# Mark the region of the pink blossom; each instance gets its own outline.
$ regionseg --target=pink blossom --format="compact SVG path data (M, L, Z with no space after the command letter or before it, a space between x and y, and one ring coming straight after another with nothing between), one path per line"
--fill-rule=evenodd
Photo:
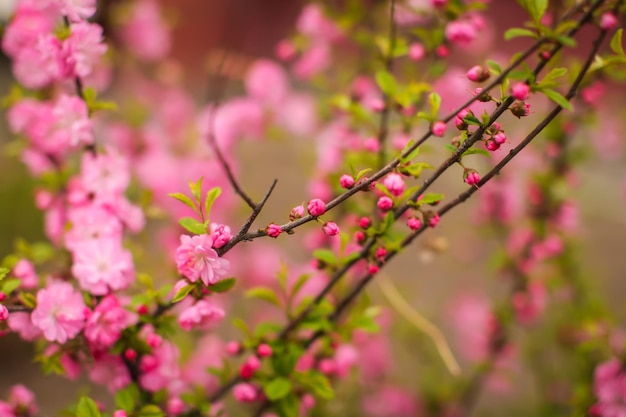
M72 227L65 233L65 245L69 250L74 251L80 250L81 246L90 241L102 239L121 240L123 229L119 219L109 211L100 206L94 205L88 205L69 209L68 219Z
M167 26L161 14L159 3L154 0L140 0L132 3L132 7L127 20L123 25L120 32L123 39L123 44L127 46L135 56L142 60L149 61L156 61L165 58L170 50L172 42L170 30Z
M245 78L245 84L248 95L258 100L263 103L275 106L285 99L289 91L289 88L287 76L283 68L274 62L266 59L255 61L248 71Z
M63 93L56 101L52 110L52 115L55 121L54 129L51 136L48 140L58 144L63 144L67 147L73 148L79 145L88 145L94 142L91 122L89 118L87 106L83 100L75 96L70 96Z
M462 47L466 47L475 39L477 35L475 26L471 22L465 21L453 21L448 23L445 30L445 35L447 40Z
M205 300L199 300L198 302L182 311L178 317L178 321L180 325L184 330L189 331L195 328L205 328L210 325L221 321L225 315L224 310Z
M125 328L135 323L138 319L137 315L123 308L115 295L108 295L102 299L88 319L85 326L85 336L92 346L97 348L104 349L111 347L120 337Z
M334 21L331 20L326 17L321 6L317 4L309 4L304 7L296 23L296 27L299 32L312 38L318 41L327 42L331 42L338 39L341 35Z
M218 387L219 381L218 377L205 371L210 367L217 367L222 366L225 353L225 349L224 344L220 338L212 334L204 335L204 336L195 343L195 348L191 356L182 369L182 379L187 383L203 387L206 391L211 392L215 391Z
M352 345L347 344L343 344L336 349L334 358L336 366L336 373L340 378L346 377L351 369L355 367L358 363L359 357L359 353L356 348Z
M185 410L186 407L184 402L183 402L181 398L177 397L172 397L168 399L167 404L167 408L168 414L175 416L182 414Z
M328 45L323 43L317 43L308 48L302 55L293 65L293 74L300 79L309 79L325 70L331 63L331 54Z
M229 341L226 346L226 350L229 355L236 355L240 352L241 346L239 342L233 341Z
M37 414L38 409L35 403L35 397L33 393L23 385L17 384L12 387L9 394L8 401L16 410L20 410L20 414L29 415L33 415Z
M207 286L217 283L220 279L226 277L230 265L228 261L220 257L212 248L212 238L208 235L204 234L195 236L181 235L180 240L180 245L176 251L176 260L179 272L189 279L191 282L195 282L199 279Z
M288 61L292 59L296 55L297 51L295 47L291 42L286 40L282 40L276 45L275 49L275 53L278 59L284 61Z
M50 34L41 34L33 46L23 48L15 58L13 62L13 72L17 80L22 84L28 88L35 89L44 87L55 81L60 79L64 71L61 48L61 44L58 38Z
M465 177L465 182L469 185L475 185L479 183L480 181L480 175L475 171L471 171L470 173L469 171Z
M309 201L307 205L307 209L310 215L316 217L318 217L325 213L326 207L325 203L320 199L316 198Z
M259 360L256 356L253 355L248 357L242 365L240 369L240 376L244 379L250 379L254 374L261 366L261 362Z
M7 323L10 330L19 334L22 339L28 341L33 341L37 339L42 335L42 331L39 327L35 326L31 320L30 314L25 312L14 312L9 315Z
M274 223L272 223L266 227L266 231L267 235L273 238L277 238L282 232L282 228L278 225Z
M408 392L400 388L389 386L385 386L377 390L363 400L363 407L369 416L374 417L387 417L391 416L398 417L412 417L420 415L418 411L418 406L414 397Z
M447 127L445 123L442 121L438 121L434 123L432 127L432 131L435 136L442 137L445 133Z
M81 288L95 295L105 295L111 290L118 290L128 288L134 280L134 268L132 255L121 247L121 243L117 240L105 238L86 242L73 252L73 260L72 273L78 280Z
M268 357L272 355L272 349L270 345L266 344L260 344L257 349L257 353L259 357L264 358Z
M82 20L91 17L95 13L96 9L96 0L58 0L61 6L61 14L62 14L68 17L70 21L74 22L78 22Z
M438 225L440 221L440 217L439 214L436 213L430 217L429 220L429 227L433 228L437 226Z
M516 317L519 323L524 324L529 324L537 319L546 308L548 295L544 284L539 281L533 281L528 286L527 290L516 292L512 297L511 301L514 308Z
M34 46L40 36L48 34L52 32L55 24L56 16L28 5L20 4L15 12L13 18L5 28L2 38L2 48L8 56L15 58L20 54L22 50L30 48Z
M85 317L85 306L81 294L72 287L69 283L58 281L53 281L46 287L38 291L37 296L37 305L32 313L31 318L32 322L43 331L45 338L49 341L55 341L60 343L64 343L68 340L74 338L83 328Z
M604 30L610 30L616 27L618 23L618 19L616 17L613 13L604 13L601 15L600 22L600 27Z
M416 61L418 61L422 59L425 55L425 49L423 45L419 43L412 43L409 47L408 56L411 60Z
M358 222L360 228L364 229L368 229L371 225L371 220L367 217L361 217Z
M230 227L226 225L214 223L213 222L209 224L209 232L212 239L212 248L219 248L225 245L229 242L232 237L232 235Z
M107 353L94 355L94 363L93 364L88 373L90 381L106 386L109 391L113 393L122 389L131 383L131 378L127 369L119 355L114 356Z
M35 271L34 266L31 262L25 259L20 259L13 268L12 273L15 277L22 280L21 287L28 289L32 289L37 288L38 284L38 277Z
M324 233L328 236L335 236L339 233L339 229L338 225L334 222L330 221L331 222L326 222L323 227L323 229Z
M70 30L70 36L63 42L62 49L63 56L65 60L65 71L67 77L85 77L91 74L94 67L107 50L107 45L104 43L102 35L103 30L100 25L86 22L79 22L71 25Z
M233 389L233 395L237 401L244 403L250 402L254 402L258 396L258 392L257 388L253 385L248 383L238 383Z
M339 179L341 187L345 189L349 189L353 187L355 185L355 181L353 177L352 176L347 174L343 174Z
M141 387L151 392L155 392L177 383L180 379L181 372L178 364L179 358L179 352L176 346L170 342L164 341L158 348L154 349L151 355L146 355L142 356L139 367L142 372L140 379L140 383Z
M113 417L127 417L127 414L125 410L121 410L121 409L113 412Z
M401 195L405 191L406 185L402 176L396 173L391 173L384 178L383 184L391 194L397 197Z
M385 211L389 211L393 206L393 200L389 197L387 196L383 196L379 198L377 202L377 206L380 210Z
M0 304L0 321L6 321L9 317L9 312L7 307L2 304Z
M407 224L409 228L413 231L414 231L418 230L421 226L422 224L420 219L416 217L411 217L407 220Z
M293 221L302 217L306 214L306 212L303 206L301 205L294 207L291 211L289 217L291 221Z
M516 100L523 101L527 100L530 94L530 87L525 83L521 82L517 82L511 86L511 93L512 95Z
M470 81L479 83L485 81L490 77L490 73L488 69L482 66L476 65L469 69L467 73L467 77Z
M621 361L616 358L612 358L607 361L602 363L597 366L594 372L593 387L593 391L598 401L593 408L596 414L602 417L621 417L626 415L626 375L623 370L623 365Z
M85 154L81 162L81 178L83 186L85 190L94 194L97 198L110 199L124 193L130 182L130 166L128 160L110 147L105 153L99 153L95 155L88 153Z

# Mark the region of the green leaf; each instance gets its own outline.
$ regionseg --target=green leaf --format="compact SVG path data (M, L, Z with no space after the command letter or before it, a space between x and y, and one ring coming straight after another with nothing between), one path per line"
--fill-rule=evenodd
M189 207L194 210L197 210L197 207L195 203L189 197L184 194L180 193L172 193L167 195L181 202Z
M358 182L363 176L371 171L373 171L373 169L369 168L365 169L364 169L358 172L355 177L355 182Z
M428 100L431 108L431 116L433 119L436 118L440 108L441 102L441 98L438 93L432 92L434 93L429 94Z
M179 289L175 295L174 296L172 300L173 303L176 303L184 299L196 286L195 284L189 284Z
M115 402L117 407L124 410L128 413L132 413L134 410L139 399L139 392L136 384L130 384L123 389L116 392L115 397Z
M502 73L502 70L499 64L496 62L492 60L488 60L487 63L492 72L498 75Z
M290 298L291 297L295 297L307 281L311 278L311 274L303 274L299 276L299 277L291 290Z
M189 187L192 194L195 198L197 204L199 205L201 201L202 186L203 178L204 177L200 177L200 179L195 182L195 183L189 180Z
M327 377L316 371L308 371L310 372L295 374L301 384L305 386L308 391L312 392L314 396L326 400L330 400L334 398L334 391Z
M32 294L23 292L19 294L19 298L23 305L30 308L35 308L37 304L35 296Z
M296 365L300 357L303 353L301 349L296 346L292 345L287 345L284 350L278 350L271 358L272 367L278 375L286 376L290 376L293 372Z
M622 36L623 30L621 27L620 29L616 31L611 40L610 45L611 50L618 55L623 56L624 56L624 52L622 44Z
M137 416L138 417L165 417L165 413L156 405L150 404L144 406L138 411Z
M518 0L527 11L532 19L535 23L539 23L544 15L548 5L548 0L521 0L523 1Z
M568 99L556 91L554 90L547 89L542 91L548 98L563 108L568 110L573 111L573 107L571 103L567 100Z
M405 156L404 157L400 156L400 162L403 163L409 162L419 155L420 149L419 147L413 150ZM405 146L401 152L400 154L403 155L411 148L415 145L415 141L411 139Z
M266 301L279 307L280 307L280 302L276 293L271 288L265 287L259 286L261 287L256 287L249 290L244 295L249 298L254 298Z
M216 199L221 195L222 191L223 190L219 187L215 187L210 190L207 193L205 201L205 215L208 219L213 205Z
M537 37L536 33L528 29L520 28L511 28L505 32L504 37L505 40L509 40L518 37L531 37L535 38Z
M556 38L558 42L565 46L574 47L578 46L576 40L568 36L561 35L563 36L559 36Z
M80 399L77 405L76 412L76 417L100 417L101 414L95 402L90 398L84 396L80 398Z
M490 158L492 157L491 153L484 149L478 148L471 148L469 149L463 153L463 157L464 156L475 154L478 154L489 157Z
M228 278L225 278L210 286L209 288L212 292L221 293L226 292L233 288L236 282L236 278L232 277Z
M568 71L567 68L553 68L535 87L536 89L541 90L558 86L560 84L556 80L566 75Z
M298 417L300 410L300 404L297 396L292 393L281 399L275 403L275 410L279 417Z
M439 193L428 193L423 195L421 199L417 200L420 205L427 204L431 205L439 203L440 201L444 199L444 195Z
M377 84L383 93L389 96L393 96L397 90L397 85L394 77L388 71L384 70L380 70L376 72L375 77Z
M470 114L470 115L464 117L463 120L466 124L471 125L482 126L482 124L480 120L474 116Z
M279 324L270 322L262 322L255 327L254 333L254 337L262 339L271 333L277 333L281 331L283 327Z
M292 388L292 384L290 380L283 377L279 377L274 379L264 386L264 390L267 397L270 401L275 401L280 399L286 396L291 392Z
M0 281L2 280L9 274L10 270L10 269L4 267L0 267Z
M336 265L337 263L337 259L335 254L331 250L325 249L318 249L313 252L313 256L327 265L332 266Z
M194 234L198 234L198 235L206 233L206 226L201 222L193 218L189 217L184 217L179 220L179 224L185 229L190 232Z
M5 295L9 295L20 286L22 280L18 279L9 279L5 281L4 280L0 288L0 292L7 294Z

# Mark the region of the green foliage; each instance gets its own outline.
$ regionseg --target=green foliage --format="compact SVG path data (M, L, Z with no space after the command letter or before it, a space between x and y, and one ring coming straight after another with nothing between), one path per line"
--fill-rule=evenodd
M219 293L223 293L228 291L233 288L236 283L236 278L232 277L228 278L226 278L221 280L214 284L209 287L212 292Z
M292 384L290 380L284 377L278 377L273 379L264 386L264 391L267 397L271 401L275 401L285 397L292 391Z
M245 294L246 297L251 298L262 300L279 307L281 306L281 304L277 294L273 289L266 287L260 286L248 290Z
M140 393L137 384L133 383L120 390L115 393L115 403L118 408L130 413L134 411L136 407L140 400Z
M76 408L76 417L100 417L101 415L95 402L91 398L83 396L79 401Z

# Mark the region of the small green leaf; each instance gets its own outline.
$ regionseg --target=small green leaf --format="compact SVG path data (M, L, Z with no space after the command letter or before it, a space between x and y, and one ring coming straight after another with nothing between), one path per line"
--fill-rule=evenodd
M3 282L1 286L0 284L0 292L7 294L5 295L9 295L20 286L22 280L18 279L9 279L4 281Z
M262 322L256 326L254 333L254 337L263 339L264 338L271 333L277 333L281 331L283 327L279 324L270 322Z
M32 294L23 292L19 294L19 298L23 305L30 308L35 308L37 304L35 296Z
M438 93L432 92L434 93L429 94L428 100L431 108L431 116L433 119L436 118L440 108L441 102L441 98Z
M403 163L409 162L418 156L420 151L420 147L414 149L404 157L400 156L400 162ZM409 141L401 152L401 155L404 155L410 149L415 145L415 141L411 139Z
M618 55L623 56L624 56L624 52L622 44L622 36L623 30L621 27L620 29L616 31L611 40L610 45L611 50Z
M180 193L172 193L167 195L181 202L189 207L194 210L197 210L197 207L195 203L189 197L184 194Z
M270 401L275 401L280 399L286 396L291 392L292 388L291 381L283 377L279 377L274 379L264 386L264 390L267 397Z
M144 406L138 411L137 416L138 417L165 417L165 413L156 405L150 404Z
M389 96L393 96L397 90L397 85L394 77L388 71L384 70L380 70L376 72L375 77L377 84L383 93Z
M374 170L370 168L366 168L358 172L355 177L355 182L358 182L363 176L371 171L373 171Z
M202 187L203 177L199 177L201 178L195 182L195 183L190 180L189 181L189 187L191 192L195 199L197 204L200 205L201 199Z
M424 195L417 201L421 204L419 205L427 204L431 205L439 203L440 201L444 199L444 195L439 193L428 193Z
M246 297L250 298L254 298L269 302L270 303L280 307L280 302L277 295L274 290L267 287L256 287L249 290L245 293Z
M327 265L332 266L336 265L337 263L337 259L335 254L331 250L325 249L318 249L313 252L313 256Z
M327 377L316 371L308 371L310 372L295 374L301 384L305 386L308 391L312 392L314 396L326 400L330 400L334 398L334 391Z
M172 300L173 303L176 303L184 299L196 286L195 284L189 284L179 289L175 295L174 296Z
M128 413L132 413L134 410L139 399L139 392L136 384L130 384L126 387L116 392L115 397L115 402L117 407L124 410Z
M193 218L189 217L184 217L179 220L179 224L185 229L190 232L194 234L198 234L198 235L206 233L206 228L204 224Z
M504 40L509 40L518 37L531 37L535 38L538 37L536 33L528 29L520 28L511 28L506 31L504 35Z
M502 70L499 64L496 62L492 60L488 60L487 63L492 72L498 75L502 73Z
M206 218L209 218L212 207L216 199L221 195L222 191L223 190L219 187L215 187L210 190L207 193L205 201L205 214Z
M10 270L10 269L4 267L0 267L0 281L2 280L9 274Z
M565 46L574 47L578 46L576 40L568 36L561 35L563 36L559 36L556 38L558 42Z
M567 100L568 99L556 91L554 90L547 89L542 91L548 98L563 108L568 110L573 111L573 107L571 103Z
M466 124L471 125L482 126L482 124L480 120L471 114L464 117L463 120Z
M395 216L393 212L394 211L389 211L385 216L382 222L381 229L380 233L383 234L390 230L393 225L395 221Z
M210 286L209 288L212 292L221 293L226 292L233 288L236 282L236 278L232 277L228 278L225 278Z
M80 399L77 405L76 412L76 417L100 417L101 414L95 402L90 398L84 396L80 398Z
M491 153L484 149L478 148L471 148L469 149L463 153L463 157L464 156L475 154L478 154L489 157L490 158L492 157Z

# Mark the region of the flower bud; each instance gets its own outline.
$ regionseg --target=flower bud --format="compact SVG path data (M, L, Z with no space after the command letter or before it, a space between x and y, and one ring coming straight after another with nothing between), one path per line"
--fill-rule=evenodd
M353 177L350 175L345 174L340 177L340 184L342 188L346 189L350 189L355 185L355 181Z
M478 83L485 81L490 77L490 73L488 69L484 67L477 65L468 70L467 77L470 81Z
M306 214L304 207L301 205L294 207L291 211L289 217L291 222L302 217Z
M320 199L313 199L309 201L307 205L307 209L310 215L317 217L321 216L325 212L326 208L325 203Z
M331 222L326 222L323 227L323 230L326 235L331 236L335 236L339 233L339 229L338 225L334 222L330 221Z
M278 225L274 223L268 225L265 231L267 235L273 238L277 238L282 232L282 228Z
M446 128L446 124L442 121L438 121L434 123L432 127L432 131L435 136L441 137L445 134Z

